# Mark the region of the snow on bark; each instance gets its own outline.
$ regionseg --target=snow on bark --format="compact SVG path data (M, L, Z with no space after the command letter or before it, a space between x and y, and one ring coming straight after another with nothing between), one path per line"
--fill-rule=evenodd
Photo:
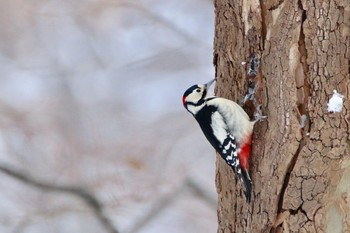
M328 112L341 112L342 110L343 104L343 100L344 96L340 94L335 90L333 91L333 95L329 100L328 105L327 103L328 108Z

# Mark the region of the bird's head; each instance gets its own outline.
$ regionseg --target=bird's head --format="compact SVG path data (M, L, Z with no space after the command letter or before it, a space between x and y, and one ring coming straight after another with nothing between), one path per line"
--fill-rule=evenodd
M217 80L215 78L207 83L202 85L194 85L187 89L184 94L182 99L184 107L190 112L195 115L197 108L197 111L201 109L201 106L205 103L205 99L207 95L209 87Z

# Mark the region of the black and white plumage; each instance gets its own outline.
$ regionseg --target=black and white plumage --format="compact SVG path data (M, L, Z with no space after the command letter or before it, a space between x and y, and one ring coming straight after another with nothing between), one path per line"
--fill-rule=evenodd
M195 118L199 124L204 134L209 142L233 170L245 187L245 194L247 202L250 202L251 197L252 183L248 171L248 158L250 153L251 135L252 137L253 127L255 122L249 120L249 117L243 109L236 103L230 100L214 96L207 96L209 86L216 80L213 80L203 85L194 85L187 90L186 91L183 96L183 105Z

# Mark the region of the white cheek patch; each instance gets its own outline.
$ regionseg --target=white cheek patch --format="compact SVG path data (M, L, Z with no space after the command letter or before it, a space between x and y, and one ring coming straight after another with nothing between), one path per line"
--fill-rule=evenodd
M191 105L187 105L187 107L188 111L192 113L194 115L202 109L204 105L204 102L202 105L198 106Z

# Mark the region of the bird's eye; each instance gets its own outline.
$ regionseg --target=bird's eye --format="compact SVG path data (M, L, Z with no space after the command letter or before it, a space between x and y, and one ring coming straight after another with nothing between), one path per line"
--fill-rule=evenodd
M196 92L200 92L202 90L198 89L197 88Z

